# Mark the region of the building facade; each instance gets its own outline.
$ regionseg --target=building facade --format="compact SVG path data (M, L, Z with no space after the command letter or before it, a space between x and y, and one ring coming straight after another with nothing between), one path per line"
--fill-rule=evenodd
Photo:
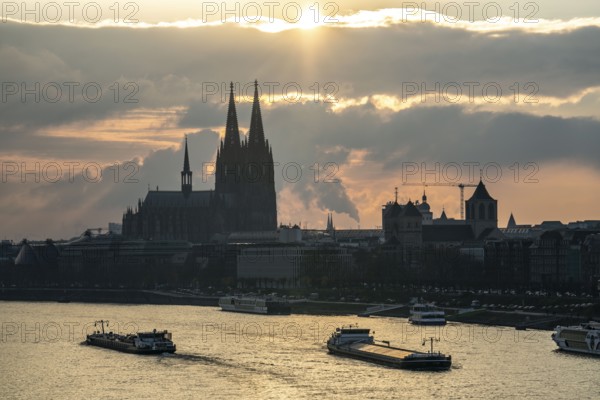
M276 195L275 191L273 155L271 147L265 138L260 106L257 81L256 81L249 133L245 140L240 140L237 116L232 83L230 94L225 135L217 151L215 176L216 180L214 191L193 191L192 186L192 173L186 138L183 168L181 172L181 190L174 191L149 190L144 200L139 200L136 209L128 208L123 217L123 235L129 238L152 240L184 240L196 243L210 242L216 234L234 232L275 230L277 226Z
M390 202L383 206L382 213L382 221L385 239L386 243L391 243L400 245L404 247L420 247L422 243L423 221L423 217L419 211L411 201L404 205L400 205L397 201Z

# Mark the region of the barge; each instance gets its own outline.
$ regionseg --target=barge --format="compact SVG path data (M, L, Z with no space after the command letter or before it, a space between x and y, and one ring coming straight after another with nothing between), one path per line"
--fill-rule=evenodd
M122 335L111 332L106 333L104 327L108 325L109 321L100 320L95 322L94 326L101 325L102 329L94 332L86 337L86 344L106 348L123 352L137 354L150 354L175 353L176 347L172 340L172 335L167 331L158 331L155 329L151 332L140 332L133 334Z
M327 347L330 353L355 358L386 365L396 368L418 370L448 370L451 366L451 355L447 356L439 352L433 352L433 338L430 338L431 342L431 350L427 352L420 352L391 346L389 341L382 341L381 344L375 343L374 337L370 333L370 329L365 329L354 326L350 326L336 329L327 342Z

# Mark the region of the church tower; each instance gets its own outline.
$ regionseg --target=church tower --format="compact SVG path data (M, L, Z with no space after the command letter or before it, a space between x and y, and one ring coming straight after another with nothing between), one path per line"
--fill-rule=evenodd
M258 90L258 81L254 82L255 87L248 140L244 147L245 155L243 188L244 192L244 208L248 217L246 221L248 225L244 228L250 230L275 230L277 226L276 203L276 195L274 183L274 167L272 149L265 138L260 105L260 98Z
M258 89L258 81L254 82L255 87L250 126L247 139L242 142L240 138L234 95L234 86L231 82L225 137L222 141L217 152L216 169L216 180L215 191L218 198L224 201L227 207L227 215L222 217L226 219L224 227L225 231L264 231L277 229L276 196L274 181L274 169L272 149L265 138Z
M188 197L192 191L192 172L190 168L187 141L187 135L185 138L185 149L183 170L181 172L181 190L185 197Z
M481 179L479 183L470 199L465 202L466 216L466 222L471 225L475 238L478 238L484 230L492 228L497 228L497 201L490 196Z
M239 189L239 184L241 180L242 154L236 109L235 104L233 86L233 82L230 85L230 95L227 116L225 137L221 141L220 146L217 151L215 176L216 178L215 190L218 195L237 193Z
M424 190L421 203L419 203L417 199L415 205L423 217L422 225L432 225L433 223L433 214L430 209L430 206L427 201L427 197L425 192Z
M333 233L335 230L335 228L333 224L333 217L332 213L328 213L328 216L326 230L329 233Z

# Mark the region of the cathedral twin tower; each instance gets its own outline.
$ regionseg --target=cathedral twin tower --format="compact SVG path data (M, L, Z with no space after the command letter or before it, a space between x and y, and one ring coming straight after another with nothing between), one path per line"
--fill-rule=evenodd
M274 184L274 167L272 150L268 142L265 138L259 100L258 84L255 80L255 89L248 137L241 143L239 131L232 82L230 94L225 135L217 152L216 163L216 177L215 192L221 196L230 196L238 200L237 205L238 212L228 223L229 231L256 231L275 230L277 226L276 205L276 196Z
M215 235L239 231L274 231L277 226L276 203L273 156L269 142L265 139L258 92L258 84L256 80L249 132L247 138L240 140L237 116L232 83L230 93L225 134L217 151L215 174L215 191L192 191L192 173L188 154L187 139L185 143L184 164L181 173L181 191L149 191L144 201L139 200L137 210L129 208L123 216L123 234L129 238L180 240L195 242L208 242L214 239Z

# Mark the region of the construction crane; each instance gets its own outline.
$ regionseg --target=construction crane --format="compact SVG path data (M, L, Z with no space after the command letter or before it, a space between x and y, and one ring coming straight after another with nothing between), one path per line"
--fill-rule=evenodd
M423 187L432 186L448 186L459 187L460 191L460 209L461 219L465 220L464 219L464 187L477 187L477 184L463 183L429 183L423 182L421 183L405 183L402 185L409 186L425 186Z

